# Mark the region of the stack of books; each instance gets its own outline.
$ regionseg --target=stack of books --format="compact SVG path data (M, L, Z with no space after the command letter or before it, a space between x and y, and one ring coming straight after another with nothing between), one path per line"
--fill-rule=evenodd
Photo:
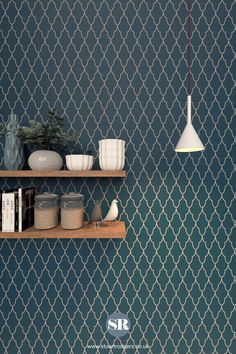
M35 192L35 188L21 188L14 190L0 191L0 223L2 232L21 232L29 227L34 225L34 210Z

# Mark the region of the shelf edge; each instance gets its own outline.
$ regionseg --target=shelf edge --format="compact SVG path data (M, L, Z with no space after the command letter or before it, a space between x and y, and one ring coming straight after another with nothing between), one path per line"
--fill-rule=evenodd
M0 232L0 239L84 239L88 238L93 239L122 239L126 238L126 232L125 223L121 221L117 221L114 225L108 222L101 224L100 228L94 228L92 224L83 226L83 228L74 230L64 230L59 226L53 229L47 230L38 230L33 227L29 228L22 232Z
M8 170L0 170L0 177L5 178L13 178L11 177L20 178L28 178L32 177L39 178L47 178L56 177L61 178L59 177L68 178L74 177L83 178L88 178L86 177L93 178L105 178L126 177L126 172L125 170L117 171L94 170L84 171L71 171L67 170L51 171L41 171L25 170L17 171L19 170L14 171Z

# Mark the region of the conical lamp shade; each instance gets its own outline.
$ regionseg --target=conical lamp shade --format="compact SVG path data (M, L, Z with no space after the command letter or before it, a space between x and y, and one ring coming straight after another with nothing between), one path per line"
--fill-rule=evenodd
M176 152L191 152L202 151L204 150L204 146L202 143L191 122L188 122L183 132L175 149Z
M202 151L205 149L197 133L192 124L191 119L191 97L189 94L187 102L187 124L183 132L175 149L176 152L193 152Z

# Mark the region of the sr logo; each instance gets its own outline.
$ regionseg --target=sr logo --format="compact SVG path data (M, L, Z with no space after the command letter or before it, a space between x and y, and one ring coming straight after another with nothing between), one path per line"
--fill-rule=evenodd
M108 317L106 324L107 329L110 334L115 337L121 337L128 333L128 332L130 328L130 321L128 317L122 313L114 313Z

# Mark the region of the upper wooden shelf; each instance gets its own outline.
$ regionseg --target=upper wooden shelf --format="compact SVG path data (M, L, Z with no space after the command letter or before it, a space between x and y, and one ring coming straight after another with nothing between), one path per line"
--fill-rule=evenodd
M64 230L59 226L55 228L47 230L39 230L31 227L22 232L0 232L0 238L17 239L27 239L32 238L36 239L65 238L98 238L109 239L113 238L117 239L121 239L126 237L126 232L125 223L120 221L115 222L105 222L100 225L95 227L93 224L89 224L85 223L84 227L79 229L73 230Z
M101 170L76 171L76 170L71 171L69 170L45 171L22 170L21 170L0 170L0 177L22 177L20 178L27 177L125 177L126 175L126 171L124 170L119 171Z

